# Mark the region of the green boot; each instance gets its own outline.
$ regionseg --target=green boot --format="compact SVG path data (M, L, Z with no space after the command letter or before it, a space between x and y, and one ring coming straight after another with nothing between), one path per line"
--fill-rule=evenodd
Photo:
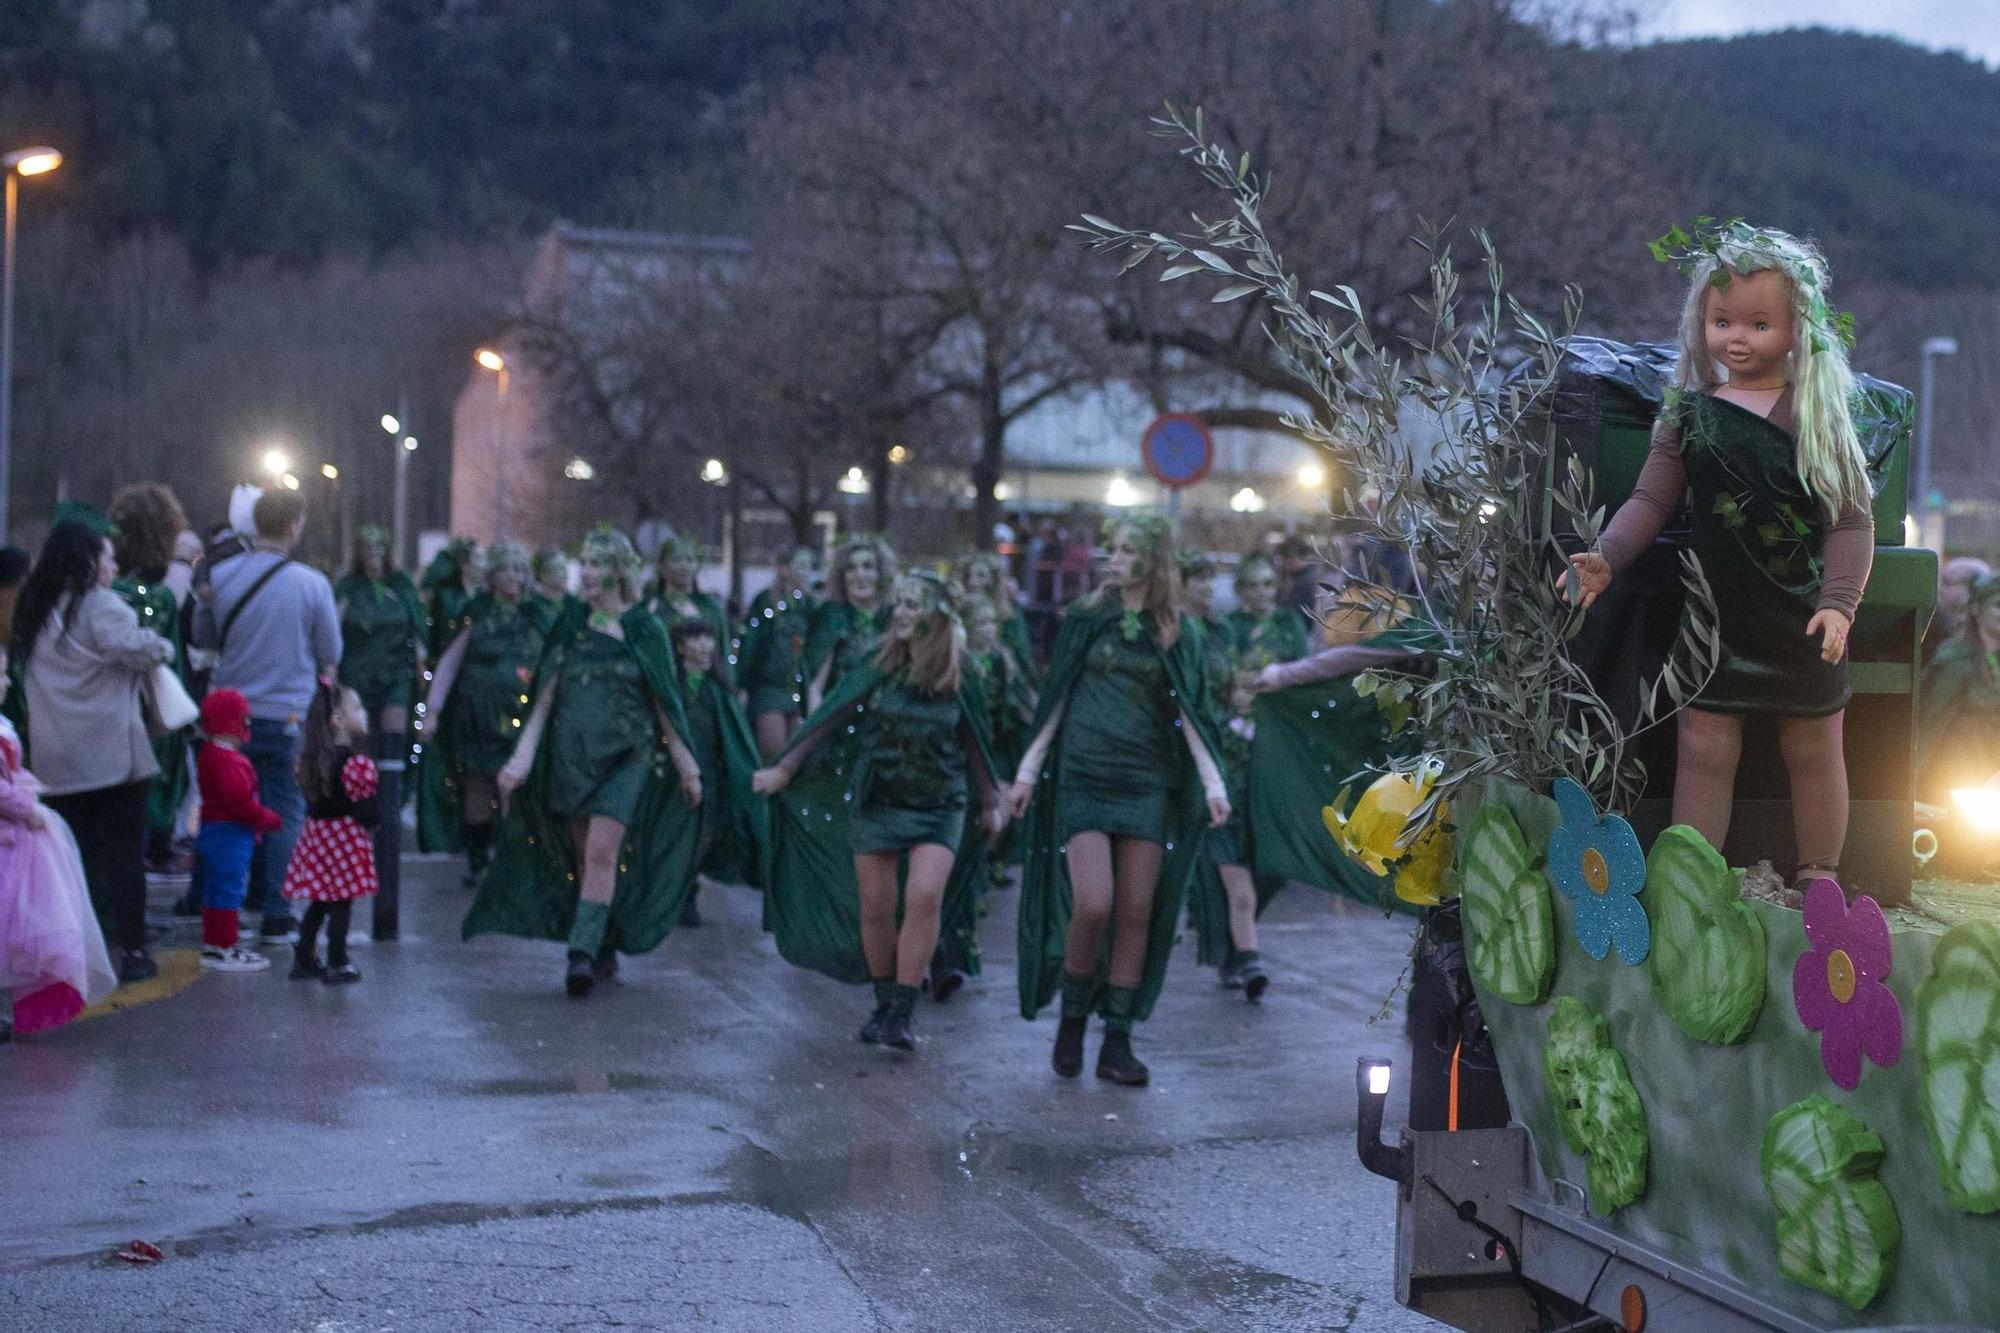
M568 969L565 983L569 994L575 998L583 998L589 994L596 981L594 964L609 925L610 904L579 900L568 942Z

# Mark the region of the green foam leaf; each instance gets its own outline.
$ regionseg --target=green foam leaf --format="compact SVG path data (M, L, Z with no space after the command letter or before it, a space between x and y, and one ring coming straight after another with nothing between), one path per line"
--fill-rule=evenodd
M1769 1121L1760 1156L1765 1187L1778 1213L1776 1235L1781 1270L1795 1282L1835 1297L1857 1311L1866 1308L1893 1278L1902 1233L1893 1201L1874 1174L1884 1152L1881 1138L1848 1110L1816 1094L1781 1111Z
M1470 966L1477 979L1490 991L1515 1004L1536 1004L1546 997L1553 976L1555 953L1553 914L1548 887L1511 812L1499 802L1489 802L1478 809L1459 837L1462 900Z
M1586 1156L1587 1182L1593 1210L1602 1215L1639 1198L1645 1191L1649 1148L1645 1113L1622 1057L1612 1044L1606 1022L1573 996L1558 997L1549 1019L1543 1055L1544 1080L1564 1139L1573 1151Z
M2000 925L1979 920L1955 927L1938 941L1929 973L1916 995L1916 1037L1923 1067L1921 1101L1933 1154L1947 1199L1953 1208L1970 1213L2000 1213Z
M1647 888L1641 898L1651 922L1652 949L1645 963L1656 999L1686 1035L1700 1041L1727 1045L1741 1040L1756 1023L1766 988L1766 936L1760 919L1740 897L1737 880L1719 853L1693 828L1677 824L1662 832L1647 859Z

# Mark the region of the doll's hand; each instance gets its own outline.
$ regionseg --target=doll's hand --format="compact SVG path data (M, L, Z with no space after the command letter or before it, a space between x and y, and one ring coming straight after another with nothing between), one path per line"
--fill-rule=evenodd
M1824 662L1837 663L1845 656L1847 639L1851 622L1845 614L1837 610L1829 608L1820 610L1811 618L1805 632L1809 636L1820 635L1822 639L1821 654Z
M679 780L681 793L689 806L697 808L702 804L703 786L700 772L696 770L681 775Z
M1016 781L1009 790L1006 806L1008 814L1015 819L1025 818L1033 799L1035 784L1031 781Z
M1569 557L1571 567L1557 578L1557 587L1567 589L1566 584L1581 592L1577 605L1587 609L1612 582L1613 572L1607 559L1596 551L1575 554ZM1573 591L1571 595L1574 600L1578 593Z
M1212 828L1220 828L1228 822L1232 812L1231 804L1225 796L1208 797L1207 806Z
M752 788L754 793L760 795L774 795L786 790L792 775L780 765L757 770L753 775Z

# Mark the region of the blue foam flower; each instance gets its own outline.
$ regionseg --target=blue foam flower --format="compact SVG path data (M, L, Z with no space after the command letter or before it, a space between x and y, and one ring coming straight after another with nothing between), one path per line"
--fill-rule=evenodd
M1642 963L1650 949L1650 924L1637 896L1646 883L1646 862L1635 832L1622 817L1600 814L1585 788L1568 778L1557 780L1552 790L1563 820L1550 837L1547 872L1560 892L1572 902L1574 930L1582 947L1593 959L1603 961L1614 944L1623 963L1630 965Z

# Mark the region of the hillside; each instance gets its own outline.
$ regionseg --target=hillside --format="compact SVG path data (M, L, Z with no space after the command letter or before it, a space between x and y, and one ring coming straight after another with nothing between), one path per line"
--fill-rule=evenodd
M1633 86L1659 99L1652 144L1663 164L1717 215L1741 214L1821 236L1837 261L1850 258L1877 277L1919 288L2000 284L2000 249L1990 242L2000 231L2000 75L1962 56L1929 52L1894 39L1806 28L1772 34L1654 44L1616 57Z

